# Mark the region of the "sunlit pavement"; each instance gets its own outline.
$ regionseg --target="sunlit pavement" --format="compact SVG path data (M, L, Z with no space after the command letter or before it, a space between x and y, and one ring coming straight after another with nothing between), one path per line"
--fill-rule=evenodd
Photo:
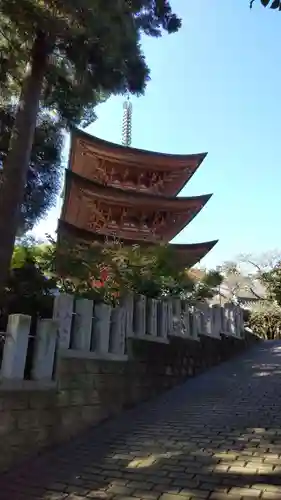
M26 499L79 500L91 498L125 500L147 499L175 500L204 499L221 500L248 499L281 500L281 342L262 343L231 362L225 363L201 376L188 380L185 384L166 394L157 400L143 405L104 425L91 430L76 440L36 459L0 478L0 500Z

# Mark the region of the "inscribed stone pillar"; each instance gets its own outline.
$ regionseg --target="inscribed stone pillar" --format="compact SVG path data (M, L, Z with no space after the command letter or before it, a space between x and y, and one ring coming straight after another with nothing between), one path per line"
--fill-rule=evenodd
M156 337L157 335L157 321L158 301L155 299L148 299L147 302L147 308L146 329L146 334L151 335Z
M98 303L100 304L95 304L94 309L93 332L91 346L91 350L96 352L99 354L107 354L109 351L109 344L110 326L111 312L112 308L110 305L103 303Z
M125 351L125 344L126 322L126 310L122 307L117 307L112 309L111 316L110 340L109 343L109 352L118 355L124 355Z
M193 306L191 312L191 335L193 340L199 340L199 336L201 331L201 315L197 308Z
M216 338L220 338L220 337L222 330L222 309L220 305L216 304L212 306L212 324L213 336Z
M230 309L230 329L232 336L236 336L237 333L236 328L236 307L237 306L233 305L232 306Z
M173 333L173 303L172 299L169 298L167 301L167 317L168 335L172 335Z
M66 294L60 294L54 298L53 319L57 321L58 327L58 341L60 349L69 349L71 338L71 331L73 316L74 299L73 296Z
M168 335L168 305L167 301L159 301L158 304L158 312L157 331L157 335L163 339L167 339Z
M32 380L52 380L54 365L55 354L58 331L58 326L56 321L51 319L41 319L38 323L35 340L35 344L32 365Z
M136 337L140 336L144 336L146 333L146 297L141 295L137 295L135 299L134 316L134 334Z
M196 315L198 319L198 323L200 326L200 334L204 335L208 335L207 330L207 322L208 310L208 305L202 302L197 302L195 308L196 306Z
M228 326L227 331L228 335L233 336L235 336L236 333L235 328L235 317L234 313L235 309L235 305L231 303L229 303L225 305L225 306L227 317L227 324Z
M191 320L192 322L191 312L189 303L185 301L183 305L183 319L184 333L184 337L186 338L190 338L192 335Z
M239 338L241 338L243 334L243 309L239 306L237 306L236 305L234 315L235 313L235 324L236 336Z
M243 309L240 307L238 307L237 312L237 321L238 327L237 325L238 333L238 334L241 339L244 335L244 318Z
M133 334L133 325L134 305L134 294L129 292L126 296L121 299L120 304L125 309L126 313L126 337L131 337Z
M3 353L1 369L1 375L3 378L14 379L18 379L22 380L24 378L24 374L26 359L29 337L31 322L31 317L26 315L16 314L14 315L10 315L9 317Z
M178 336L182 336L182 328L181 307L181 300L177 298L173 298L172 300L173 316L173 335Z
M214 335L212 325L213 327L212 316L212 309L208 304L204 304L204 308L203 312L204 316L205 326L206 335L210 337L213 337Z
M93 322L93 309L94 305L92 300L84 299L77 299L75 305L75 312L71 348L84 351L90 351L91 347L92 328Z
M228 310L225 306L223 307L222 308L222 333L225 335L229 334L228 333Z

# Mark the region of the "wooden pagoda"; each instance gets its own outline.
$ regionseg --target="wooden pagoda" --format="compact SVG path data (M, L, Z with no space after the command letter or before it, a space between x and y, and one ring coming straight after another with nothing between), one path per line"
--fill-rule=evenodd
M154 245L161 243L169 243L200 211L212 195L189 197L177 197L178 194L196 171L207 154L179 155L161 154L118 145L91 136L78 130L74 130L71 135L71 146L69 166L66 172L64 199L58 230L59 234L76 242L103 240L109 237L117 237L126 244ZM191 267L205 256L213 247L217 241L195 244L171 244L177 253L179 259L185 267Z

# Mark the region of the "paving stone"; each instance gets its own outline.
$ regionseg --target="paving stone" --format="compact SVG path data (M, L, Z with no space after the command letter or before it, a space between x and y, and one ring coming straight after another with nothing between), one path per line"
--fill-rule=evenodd
M37 458L29 463L0 476L1 500L117 500L254 500L281 500L281 415L280 352L281 342L268 342L255 347L241 356L188 381L157 399L121 415L115 420L89 430L85 435ZM267 377L258 375L265 372L269 373Z

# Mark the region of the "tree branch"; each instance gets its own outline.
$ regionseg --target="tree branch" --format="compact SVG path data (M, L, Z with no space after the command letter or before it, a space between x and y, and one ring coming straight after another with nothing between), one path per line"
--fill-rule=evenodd
M251 292L255 297L256 298L260 300L263 300L263 297L259 296L253 289L252 287L249 287L249 289Z

